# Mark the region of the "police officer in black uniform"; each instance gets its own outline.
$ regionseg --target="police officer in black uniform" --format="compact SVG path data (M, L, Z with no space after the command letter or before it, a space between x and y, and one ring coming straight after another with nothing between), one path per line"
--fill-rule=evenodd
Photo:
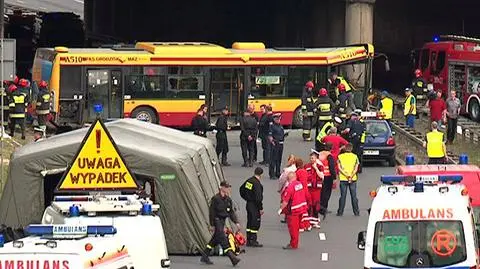
M191 125L194 131L194 134L199 136L206 137L207 137L208 123L207 119L204 113L205 113L203 108L201 106L201 108L197 110L197 114L192 120L192 121Z
M219 244L226 251L225 253L229 258L233 266L239 263L240 261L231 249L226 235L224 230L226 218L230 218L236 225L238 229L240 229L240 225L234 210L232 201L230 197L231 185L224 181L220 183L220 188L219 193L212 197L209 208L209 214L210 230L215 231L211 239L206 248L202 254L201 262L208 264L214 264L209 258L210 252Z
M268 139L269 129L270 129L270 125L273 124L273 116L272 107L268 105L263 105L263 113L261 116L259 123L259 136L261 140L262 144L263 154L263 161L259 163L262 165L268 165L270 161L271 149L271 145Z
M9 104L10 110L9 116L10 118L10 136L14 137L15 128L16 124L20 125L22 135L21 137L24 141L25 137L25 121L26 111L28 103L26 94L22 92L17 88L13 88L13 90Z
M45 136L46 130L46 124L48 116L50 112L50 106L51 96L49 91L47 88L48 84L44 81L39 82L39 91L37 95L36 112L38 119L38 127L43 130L43 136Z
M256 142L256 137L258 130L258 126L257 122L250 112L246 111L240 121L240 129L241 127L240 139L242 154L243 159L245 163L241 167L253 167L254 151L254 145Z
M315 107L316 97L313 92L314 84L312 81L308 81L305 86L305 90L304 91L301 99L302 103L303 123L303 132L302 134L304 141L311 141L311 134L312 124L314 120L314 113Z
M255 105L253 104L249 104L248 106L248 110L253 118L256 120L257 124L257 133L255 137L259 136L258 135L258 127L259 119L258 115L255 111ZM258 152L256 140L255 143L253 145L253 162L257 162L257 156Z
M227 161L227 154L229 150L227 135L227 133L226 133L229 128L228 123L228 114L229 112L227 108L222 109L222 115L218 118L215 125L217 130L216 137L216 152L220 160L220 153L221 155L221 164L224 166L230 166L230 165Z
M284 140L287 135L284 130L282 125L280 123L281 114L278 113L273 115L274 123L270 127L269 136L269 140L271 144L271 157L269 167L269 173L270 179L274 180L279 178L281 174L281 164L284 144Z
M363 153L362 142L362 137L365 131L365 125L360 119L360 115L361 111L357 110L353 112L352 111L350 119L347 124L346 129L343 131L349 134L349 141L353 146L352 152L357 155L360 163L359 172L361 172L362 166L362 157Z
M261 216L264 213L263 208L263 187L260 181L261 177L263 173L263 168L257 167L254 172L254 176L248 179L244 182L240 188L240 196L246 201L247 221L246 231L247 233L247 246L254 247L262 247L264 246L257 241L257 236L261 223Z

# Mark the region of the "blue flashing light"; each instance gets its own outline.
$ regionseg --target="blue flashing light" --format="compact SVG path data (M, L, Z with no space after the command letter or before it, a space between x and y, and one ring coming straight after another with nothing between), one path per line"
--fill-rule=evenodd
M101 226L102 225L92 226L87 226L65 225L29 225L26 230L28 234L33 235L41 236L50 235L111 235L116 234L117 231L115 227L107 225Z
M469 156L465 154L461 154L459 157L459 164L464 165L468 164L469 160L468 157Z
M148 203L146 203L142 205L142 209L141 211L143 215L151 215L152 213L152 205Z
M102 113L103 111L103 105L101 104L94 104L94 107L93 108L95 113Z
M69 207L69 215L72 217L76 217L80 216L80 211L78 206L77 205L73 205Z
M408 165L414 165L415 163L415 159L414 155L407 155L405 160L405 164Z
M434 36L433 40L435 43L440 41L440 37L438 36Z
M4 247L5 240L3 234L0 234L0 247Z
M381 183L388 185L392 185L395 183L410 183L419 182L426 183L438 181L446 183L444 182L458 183L462 181L463 177L462 175L420 175L416 176L398 175L387 175L385 176L381 176Z

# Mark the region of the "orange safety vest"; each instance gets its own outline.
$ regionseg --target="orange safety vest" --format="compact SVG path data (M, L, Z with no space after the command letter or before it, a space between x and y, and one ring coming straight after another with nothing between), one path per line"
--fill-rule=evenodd
M331 173L329 169L328 158L328 157L330 154L329 152L325 152L327 153L325 154L324 159L321 160L323 164L323 172L325 177L330 176L331 176Z

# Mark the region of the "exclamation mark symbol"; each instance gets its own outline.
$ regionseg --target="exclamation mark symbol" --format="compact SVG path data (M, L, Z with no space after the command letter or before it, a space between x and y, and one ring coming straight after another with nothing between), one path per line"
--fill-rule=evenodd
M96 141L97 153L100 153L101 137L101 130L96 130Z

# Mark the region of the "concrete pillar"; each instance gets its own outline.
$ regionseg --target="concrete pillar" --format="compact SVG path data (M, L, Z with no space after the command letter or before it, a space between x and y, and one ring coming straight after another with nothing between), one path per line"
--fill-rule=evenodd
M373 28L374 8L375 0L346 0L345 29L345 43L348 45L362 43L373 43ZM364 65L350 65L345 68L347 76L352 84L362 88L365 86L365 77L366 73L364 69Z

